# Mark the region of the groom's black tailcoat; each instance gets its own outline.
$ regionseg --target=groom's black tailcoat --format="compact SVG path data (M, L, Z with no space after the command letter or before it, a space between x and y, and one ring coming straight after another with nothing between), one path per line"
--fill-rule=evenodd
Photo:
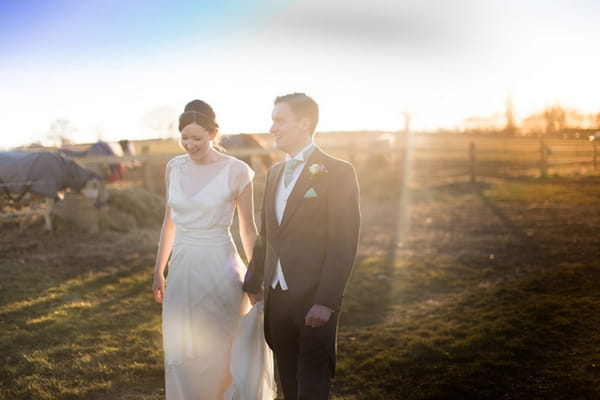
M270 317L269 307L270 286L275 272L277 259L281 259L281 265L288 289L285 293L290 308L289 313L298 329L303 329L305 317L312 304L319 304L335 310L326 326L313 330L329 353L329 367L332 376L335 370L336 330L344 289L355 261L359 231L360 220L358 183L354 169L349 163L326 154L316 146L308 158L290 195L280 225L277 219L275 209L275 197L285 162L276 163L268 172L262 210L260 235L249 264L243 287L246 292L258 293L264 285L265 291L266 319L265 328ZM272 346L273 339L270 335L277 335L277 329L265 329L266 341ZM311 164L319 171L315 174L310 173ZM277 326L277 321L271 321L271 326Z

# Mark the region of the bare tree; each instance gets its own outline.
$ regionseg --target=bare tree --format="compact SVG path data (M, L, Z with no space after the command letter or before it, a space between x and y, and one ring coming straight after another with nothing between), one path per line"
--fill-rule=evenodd
M505 134L512 136L516 135L517 131L517 127L514 120L514 110L512 96L508 95L506 103L506 109L505 113L506 123L504 130Z
M566 114L564 108L557 104L555 105L546 107L543 113L545 120L546 129L545 130L545 136L556 136L560 135L562 131L566 128L566 121L567 123Z
M151 110L144 115L142 119L143 126L155 132L159 138L172 138L177 136L177 113L173 108L166 106L161 106Z
M50 126L48 131L47 138L54 146L61 147L73 143L72 136L77 130L73 123L67 119L57 119L52 122Z
M599 129L600 129L600 112L596 113L593 120L594 122L594 128Z
M546 127L546 123L545 118L543 113L535 113L528 116L522 120L521 126L521 130L522 134L526 135L537 136L542 136L545 132Z
M585 114L573 109L569 109L565 111L566 126L570 128L588 128L589 123L588 120L588 116Z

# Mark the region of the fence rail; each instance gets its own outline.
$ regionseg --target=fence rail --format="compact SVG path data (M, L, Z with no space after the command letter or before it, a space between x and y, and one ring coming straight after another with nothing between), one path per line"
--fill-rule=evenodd
M598 171L598 145L596 141L524 138L473 137L462 135L450 135L443 137L432 135L413 135L410 139L412 146L407 148L408 136L403 133L397 133L392 141L375 143L364 140L330 140L320 143L317 135L317 142L324 150L354 163L358 168L403 168L404 160L408 155L418 177L434 174L440 175L445 168L445 175L459 175L468 176L473 181L480 177L505 177L522 175L543 177L572 170L584 173ZM148 187L162 185L165 165L169 159L181 153L169 152L130 156L95 156L75 159L81 164L90 167L124 162L128 169L137 169L137 175L133 174ZM227 152L234 157L248 157L270 155L277 161L283 159L283 154L272 147L264 149L238 149Z

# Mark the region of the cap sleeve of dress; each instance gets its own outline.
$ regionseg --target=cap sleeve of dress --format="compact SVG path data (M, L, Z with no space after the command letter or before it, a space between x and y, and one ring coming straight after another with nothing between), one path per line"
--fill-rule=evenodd
M250 183L254 177L255 173L245 162L239 160L235 160L232 165L230 179L232 192L237 198L248 183Z
M167 171L171 171L174 166L179 165L184 161L184 155L177 155L169 160L167 163L166 167Z

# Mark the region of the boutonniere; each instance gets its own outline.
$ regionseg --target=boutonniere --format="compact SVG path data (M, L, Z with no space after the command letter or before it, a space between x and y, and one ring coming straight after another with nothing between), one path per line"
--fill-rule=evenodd
M327 169L323 164L313 163L308 168L309 173L312 179L328 173Z

